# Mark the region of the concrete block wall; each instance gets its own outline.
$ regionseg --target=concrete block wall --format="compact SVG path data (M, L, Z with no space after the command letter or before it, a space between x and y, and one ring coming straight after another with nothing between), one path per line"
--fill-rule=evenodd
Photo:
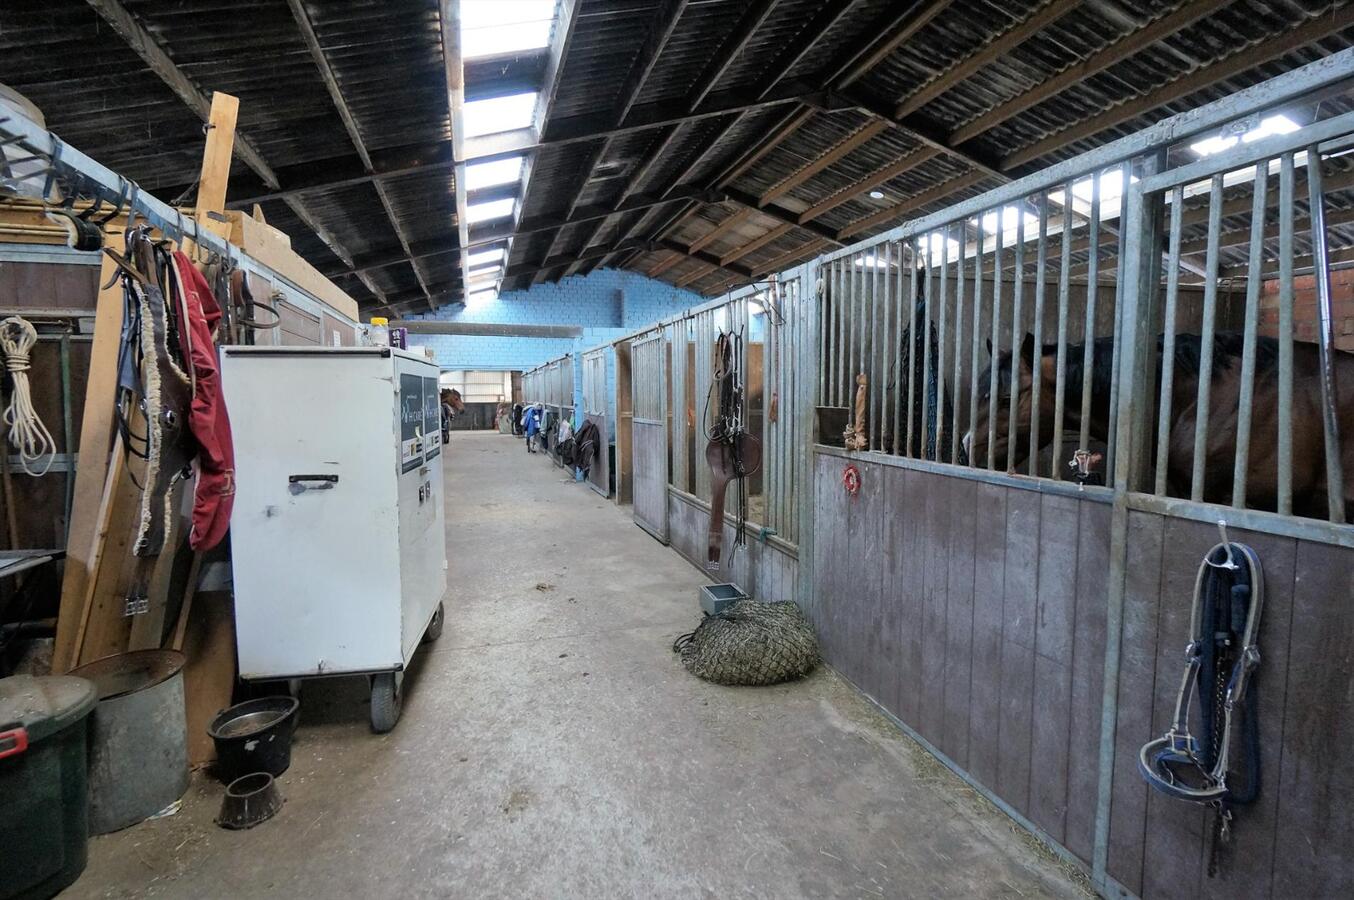
M585 331L580 339L411 334L410 343L432 347L442 368L527 370L559 356L601 344L643 326L704 302L701 296L633 272L601 268L584 276L570 276L557 283L538 284L527 290L504 293L491 303L474 307L454 306L408 318L440 321L499 324L580 325Z
M1336 347L1341 350L1354 351L1354 269L1338 269L1330 272L1333 328ZM1316 342L1319 337L1320 318L1318 310L1315 280L1311 274L1294 278L1294 336L1297 341ZM1277 278L1263 282L1260 303L1260 333L1277 337L1279 316L1278 294L1279 286Z

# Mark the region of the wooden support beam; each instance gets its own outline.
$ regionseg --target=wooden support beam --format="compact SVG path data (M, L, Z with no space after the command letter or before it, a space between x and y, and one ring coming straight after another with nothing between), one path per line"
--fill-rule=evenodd
M707 263L702 262L696 269L674 282L674 286L680 288L684 288L715 271L715 267Z
M1047 3L1024 20L962 59L949 69L941 73L899 102L894 112L895 118L901 119L919 110L957 84L961 83L1022 44L1051 24L1083 4L1084 0L1055 0Z
M740 207L737 211L728 216L712 229L690 243L689 250L701 250L740 224L748 220L752 214L752 210L746 207Z
M779 225L747 243L731 251L720 258L720 265L726 266L744 257L790 232L795 226L787 223Z
M796 131L812 118L815 111L810 107L800 106L789 111L771 131L765 139L758 142L716 178L716 185L722 187L731 183L791 136Z
M227 239L231 230L231 223L211 215L224 213L239 105L237 97L218 91L213 94L210 105L206 143L199 178L199 185L195 207L195 217L200 227Z
M799 43L792 45L774 58L768 65L769 75L757 96L762 97L769 93L781 79L798 65L829 31L833 29L845 14L862 0L830 0L821 4L813 16L800 32L803 36Z
M961 190L972 186L984 180L987 176L980 172L969 172L906 199L892 206L853 222L838 232L838 238L843 240L882 223L899 220L906 215L925 206L939 201Z
M1184 0L1183 4L1172 13L1111 44L1016 97L1001 103L950 134L948 143L957 145L973 139L1026 110L1115 65L1223 8L1232 4L1234 0Z
M873 120L852 134L763 193L759 199L759 205L764 205L784 195L832 164L843 158L887 129L888 125L878 120Z
M915 168L940 155L940 151L927 147L922 147L900 158L892 164L857 181L806 210L798 216L798 221L802 224L814 220L834 208L878 187L888 181Z
M647 272L648 277L653 278L657 278L686 257L673 251L665 251L667 256Z
M1249 46L1237 48L1234 53L1138 97L1127 101L1013 152L1002 160L1001 169L1009 171L1034 161L1063 147L1117 126L1167 104L1180 100L1213 84L1222 82L1254 69L1269 61L1354 26L1354 6L1345 6L1308 21L1285 34L1272 37Z
M286 0L303 39L353 146L366 172L372 171L372 160L354 116L348 105L302 0ZM401 226L388 192L380 180L374 180L373 184L386 217L398 242L404 250L406 258L418 283L423 290L431 311L436 309L423 272L410 251L408 238ZM349 270L357 271L350 262Z
M827 241L816 238L807 243L774 258L758 268L755 273L755 277L760 278L768 274L781 271L795 263L818 253L829 245Z
M696 110L742 53L751 39L772 13L779 0L757 0L747 7L737 23L696 79L696 89L689 95L687 106L689 110Z
M905 5L895 3L887 22L883 21L867 31L865 40L837 66L828 81L839 88L845 88L857 81L884 59L909 40L951 4L951 0L918 0Z

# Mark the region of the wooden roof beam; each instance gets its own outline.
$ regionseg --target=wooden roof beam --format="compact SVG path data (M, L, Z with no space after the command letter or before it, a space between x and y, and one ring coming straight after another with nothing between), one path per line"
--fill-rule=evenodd
M857 181L806 210L799 215L799 223L806 223L819 217L834 208L876 188L888 181L915 168L940 155L940 151L927 147L922 147L904 156L892 164Z
M688 97L687 110L695 110L705 99L743 51L753 36L771 14L779 0L759 0L747 8L732 31L709 61L695 81L697 87Z
M964 143L992 129L1034 106L1101 72L1231 4L1235 0L1184 0L1183 4L1172 13L1112 43L1078 63L1072 65L1016 97L1001 103L950 134L947 142L956 145Z
M951 4L952 0L917 0L906 5L898 4L902 8L891 14L887 23L883 22L868 31L865 40L836 66L827 81L840 89L846 88L857 81L884 59L909 40Z
M1001 161L1000 168L1008 172L1070 144L1087 138L1203 89L1251 70L1269 61L1354 26L1354 6L1346 6L1304 23L1284 34L1269 38L1253 45L1239 48L1231 55L1148 92L1046 137L1008 155Z
M753 211L746 207L742 207L728 216L714 227L691 243L689 247L693 250L701 250L751 217Z
M303 39L353 145L366 170L371 172L372 162L359 128L345 99L302 0L286 0ZM386 216L420 287L423 291L431 312L437 309L424 274L410 249L409 241L398 219L387 190L379 179L372 182ZM349 267L356 272L356 266Z
M1011 51L1065 15L1083 4L1084 0L1053 0L1034 12L1030 17L995 38L925 84L899 102L894 112L894 117L900 119L920 109L956 85L961 83Z
M727 265L743 258L751 253L789 233L795 227L787 222L773 228L757 238L731 251L720 258L721 265Z
M205 123L210 115L210 99L174 62L153 37L118 0L86 0L89 4L160 79ZM283 197L284 201L298 218L351 270L353 261L352 257L335 235L317 221L297 197ZM277 174L248 139L237 130L234 143L234 151L272 190L280 187ZM385 303L384 295L365 274L359 274L360 280L380 302Z
M805 165L763 193L759 199L759 204L764 205L784 195L839 160L845 157L887 129L887 124L875 118L823 154Z
M905 199L899 203L853 222L838 232L838 238L843 239L851 237L876 225L897 219L922 207L940 200L960 190L973 186L987 177L983 172L969 172Z

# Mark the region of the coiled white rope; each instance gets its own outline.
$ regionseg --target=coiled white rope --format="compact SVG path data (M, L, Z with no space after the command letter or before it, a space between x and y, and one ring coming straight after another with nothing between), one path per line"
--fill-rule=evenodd
M55 458L56 445L50 433L39 417L33 405L28 374L30 367L30 353L37 340L37 332L30 322L20 317L9 317L0 322L0 350L4 354L6 368L12 377L13 387L10 403L3 413L3 420L9 430L9 441L19 453L21 467L29 476L39 477L48 473ZM37 464L45 455L47 463L37 472Z

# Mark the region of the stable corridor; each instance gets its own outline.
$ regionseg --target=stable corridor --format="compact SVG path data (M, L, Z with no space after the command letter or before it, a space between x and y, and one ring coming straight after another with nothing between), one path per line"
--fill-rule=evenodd
M446 453L449 584L445 633L417 658L407 679L404 716L393 733L378 737L368 731L365 686L353 679L306 683L291 769L279 780L287 803L274 820L252 831L227 832L211 824L220 790L199 772L180 812L92 841L89 871L65 897L413 896L482 898L851 897L1079 897L1087 892L1058 861L908 739L832 672L823 668L804 681L771 688L722 688L690 677L671 651L672 640L697 624L700 572L631 523L628 512L574 482L542 456L527 457L520 441L494 433L453 433Z

